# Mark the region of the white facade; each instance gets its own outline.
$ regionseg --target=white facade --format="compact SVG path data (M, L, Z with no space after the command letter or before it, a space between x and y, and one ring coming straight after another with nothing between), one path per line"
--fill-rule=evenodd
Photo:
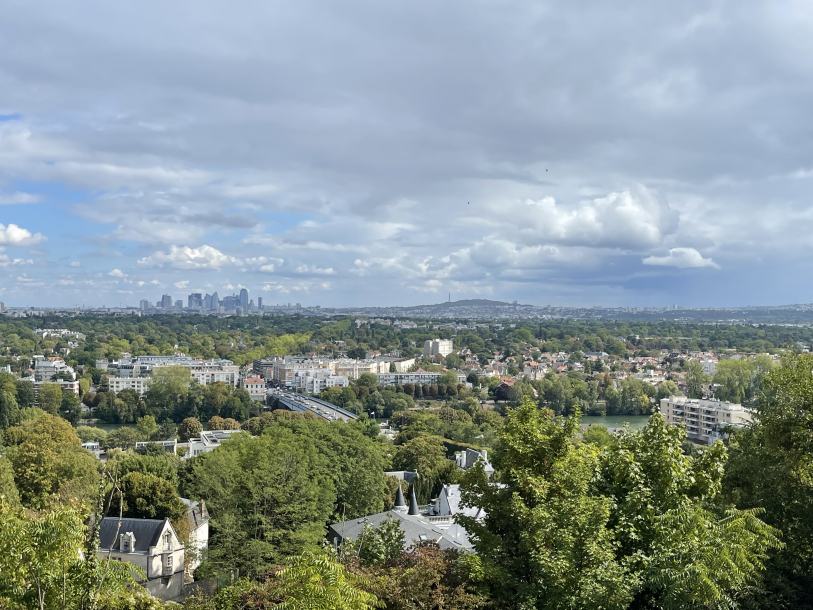
M423 352L423 356L446 356L454 351L453 342L452 340L444 339L434 339L430 340L426 340L424 345Z
M711 377L715 374L717 366L717 360L707 359L705 360L701 360L700 362L703 368L704 374Z
M334 375L330 369L316 369L296 371L294 375L294 386L298 391L302 391L313 394L318 394L325 389L329 387L339 387L344 388L349 386L349 380L347 376Z
M357 379L363 373L377 374L389 371L389 362L373 360L355 360L347 358L336 359L328 358L307 358L295 356L288 356L284 358L276 360L270 365L258 365L265 369L272 379L284 387L295 387L295 376L298 371L321 370L328 369L334 376L346 377L350 380Z
M108 386L110 391L116 394L126 389L133 389L141 395L147 390L150 380L149 378L137 377L118 378L108 376Z
M723 437L722 428L727 425L738 427L744 426L751 422L751 413L741 405L717 400L691 399L684 396L674 396L660 400L660 410L668 424L685 426L689 439L699 443L710 444Z

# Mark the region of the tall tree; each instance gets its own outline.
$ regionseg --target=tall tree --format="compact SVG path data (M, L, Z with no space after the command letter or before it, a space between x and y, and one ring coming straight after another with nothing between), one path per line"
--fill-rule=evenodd
M194 458L188 462L182 491L186 497L205 498L212 516L212 532L208 563L213 570L238 567L243 575L261 575L287 557L316 546L325 535L325 525L332 512L335 499L334 485L329 474L327 460L320 454L313 440L280 426L269 426L259 438L242 435L231 439L216 450Z
M634 576L615 559L616 542L608 524L611 508L611 499L591 494L591 482L599 465L600 453L591 443L575 445L572 441L579 427L576 418L557 420L549 410L541 410L529 399L508 413L499 448L493 458L501 476L501 485L492 485L481 468L470 469L465 475L461 490L464 503L485 509L486 519L481 522L469 517L459 518L472 538L481 568L482 586L497 607L549 609L568 608L625 608L631 600L635 583Z
M38 398L39 406L47 413L53 415L57 415L62 401L62 389L60 385L56 383L46 383L41 384L38 391Z
M764 393L755 406L753 424L733 437L730 447L731 457L724 479L724 487L729 500L740 506L765 509L764 520L782 531L785 549L775 551L768 565L765 590L757 599L757 608L813 608L813 546L813 449L813 356L789 354L764 379Z

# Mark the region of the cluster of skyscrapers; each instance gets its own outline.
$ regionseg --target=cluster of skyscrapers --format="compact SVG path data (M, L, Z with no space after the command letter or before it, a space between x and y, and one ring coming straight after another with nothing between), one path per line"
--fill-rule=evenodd
M262 297L258 298L255 306L254 300L249 298L249 291L243 287L239 293L226 296L221 300L217 292L212 294L192 293L188 295L186 308L180 299L173 302L171 295L163 295L162 299L153 306L148 300L142 300L139 308L143 311L156 309L166 311L177 311L186 309L191 311L223 313L230 312L239 313L262 310L263 306Z

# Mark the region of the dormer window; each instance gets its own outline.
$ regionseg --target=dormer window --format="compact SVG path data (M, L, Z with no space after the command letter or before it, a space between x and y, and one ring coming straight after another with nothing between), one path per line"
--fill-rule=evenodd
M135 547L135 538L133 532L128 532L121 534L120 541L120 548L121 552L128 553L133 552Z
M164 550L171 550L172 548L172 538L170 533L165 533L163 537L163 544Z

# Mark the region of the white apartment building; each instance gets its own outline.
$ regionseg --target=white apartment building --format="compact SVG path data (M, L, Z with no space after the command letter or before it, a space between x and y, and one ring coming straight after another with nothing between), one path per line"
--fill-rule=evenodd
M332 369L335 375L348 377L350 379L357 379L363 373L377 374L389 371L389 361L367 360L339 359L332 362Z
M149 378L141 377L127 377L121 378L108 376L108 383L109 391L117 394L126 389L131 389L137 391L141 396L147 390L150 380Z
M700 361L703 368L704 374L708 376L713 377L716 371L717 367L717 360L709 359L705 359Z
M319 370L328 369L332 375L356 380L363 373L377 374L389 371L389 362L374 360L356 360L345 358L340 359L324 358L309 358L298 356L287 356L269 363L255 363L255 372L258 367L264 368L267 374L282 387L293 387L295 383L295 374L299 371Z
M709 445L725 436L722 430L727 424L736 427L742 427L751 422L751 413L741 405L717 400L695 399L690 399L684 396L674 396L660 400L660 411L668 423L674 425L684 425L687 431L688 438L692 441Z
M217 382L223 382L236 388L240 379L239 366L231 363L231 361L197 361L192 364L181 364L189 368L192 378L202 385L206 385Z
M453 342L452 340L444 339L434 339L430 340L426 340L424 345L423 352L423 356L446 356L454 351Z
M293 385L297 390L313 394L318 394L325 389L329 387L339 387L344 388L349 386L349 381L348 377L339 375L334 375L330 368L322 369L299 370L295 372Z

